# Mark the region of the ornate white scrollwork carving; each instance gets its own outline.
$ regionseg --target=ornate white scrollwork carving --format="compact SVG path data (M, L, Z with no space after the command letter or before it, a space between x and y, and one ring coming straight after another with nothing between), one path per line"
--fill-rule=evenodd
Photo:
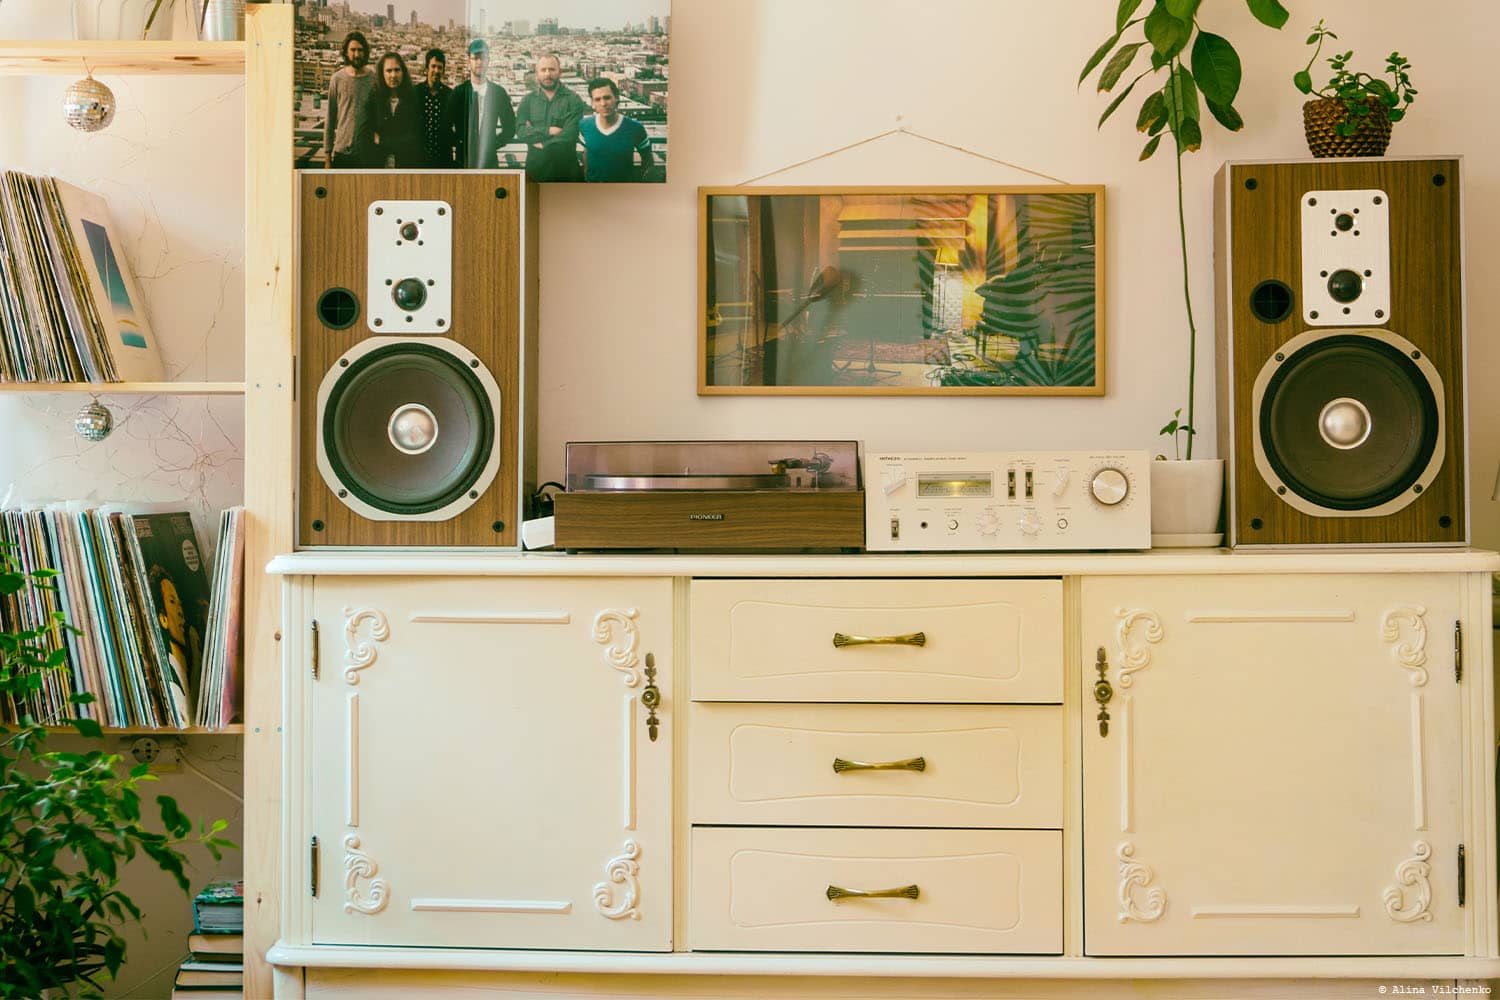
M1391 919L1405 923L1420 921L1429 922L1434 919L1429 907L1431 901L1430 868L1431 847L1426 841L1417 841L1413 847L1416 855L1401 862L1396 871L1398 885L1388 887L1383 894L1384 908ZM1410 906L1406 906L1403 886L1414 889L1415 897Z
M606 645L604 656L606 663L625 674L624 685L632 688L640 684L641 674L639 658L637 654L640 641L636 619L639 613L638 608L606 609L596 615L593 624L594 641ZM616 627L619 635L615 636Z
M1134 860L1134 846L1128 842L1122 842L1116 851L1120 862L1119 872L1120 878L1118 893L1121 909L1117 919L1122 923L1131 920L1143 922L1153 922L1159 919L1164 913L1167 900L1165 891L1159 887L1151 888L1146 892L1146 907L1137 906L1133 894L1136 888L1146 889L1154 878L1154 874L1148 866Z
M346 606L343 610L346 619L344 628L346 649L344 678L348 684L359 684L359 672L373 663L377 657L377 652L372 643L362 641L359 636L360 627L366 622L371 623L370 638L373 642L384 642L389 636L389 628L387 620L383 613L373 609L354 609Z
M1427 633L1425 618L1426 609L1421 605L1397 607L1385 613L1382 620L1382 639L1388 643L1396 643L1391 654L1398 664L1411 672L1410 680L1413 687L1425 686L1429 674L1425 668L1427 657L1425 648ZM1409 641L1400 642L1403 622L1409 627L1411 637Z
M640 848L637 842L628 839L624 844L624 853L609 860L606 865L605 870L608 881L596 884L593 892L594 904L604 917L617 920L627 918L637 920L641 919L639 907L639 866ZM614 886L622 886L621 898L617 905L614 901Z
M344 838L343 844L346 852L344 860L345 884L345 900L344 909L346 913L375 914L384 909L388 901L387 883L382 879L374 877L378 870L378 865L360 850L361 842L358 836L351 833ZM369 879L368 893L362 893L358 883L363 879Z
M1147 645L1132 645L1131 631L1138 622L1145 623L1144 639L1146 643L1155 644L1162 640L1164 633L1160 618L1155 612L1139 609L1117 608L1116 644L1121 658L1118 672L1119 687L1128 688L1134 683L1131 674L1149 665L1151 658L1151 652Z

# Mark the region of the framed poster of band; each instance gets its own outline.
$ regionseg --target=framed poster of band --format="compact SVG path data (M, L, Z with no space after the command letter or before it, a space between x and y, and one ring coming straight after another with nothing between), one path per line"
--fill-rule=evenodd
M1103 395L1103 186L891 188L766 187L700 188L699 394Z
M524 169L530 179L545 182L665 182L671 0L306 0L297 5L295 25L294 166L299 168L414 169Z

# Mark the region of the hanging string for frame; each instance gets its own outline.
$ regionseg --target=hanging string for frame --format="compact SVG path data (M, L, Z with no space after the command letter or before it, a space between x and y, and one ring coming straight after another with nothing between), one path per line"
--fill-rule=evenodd
M797 161L740 182L737 186L748 186L800 167L834 157L850 150L899 134L907 135L927 143L1025 173L1054 183L1066 185L1068 181L1027 167L962 146L931 137L902 125L898 126L820 154Z

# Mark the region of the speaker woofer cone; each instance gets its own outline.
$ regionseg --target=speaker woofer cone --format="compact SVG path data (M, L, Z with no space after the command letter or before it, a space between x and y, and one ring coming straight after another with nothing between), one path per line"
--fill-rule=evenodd
M454 342L436 338L419 342L374 337L344 356L326 376L320 389L319 468L330 488L347 505L367 517L390 520L403 518L446 519L471 505L492 483L498 464L498 391L487 370L471 365L466 353Z
M1306 512L1321 515L1386 513L1410 504L1442 465L1442 387L1434 369L1405 340L1385 331L1342 332L1335 334L1302 334L1276 352L1285 360L1268 362L1256 382L1256 461L1262 475L1283 500Z

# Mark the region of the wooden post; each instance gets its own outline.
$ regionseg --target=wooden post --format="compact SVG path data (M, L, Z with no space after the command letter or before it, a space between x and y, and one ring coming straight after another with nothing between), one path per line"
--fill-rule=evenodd
M293 170L293 5L257 4L246 7L246 167L245 500L248 530L245 559L245 598L244 873L245 877L244 996L260 998L286 994L287 977L280 977L274 990L272 971L263 958L278 936L281 904L281 699L280 590L263 569L273 556L292 549L295 436L293 386L296 275Z

